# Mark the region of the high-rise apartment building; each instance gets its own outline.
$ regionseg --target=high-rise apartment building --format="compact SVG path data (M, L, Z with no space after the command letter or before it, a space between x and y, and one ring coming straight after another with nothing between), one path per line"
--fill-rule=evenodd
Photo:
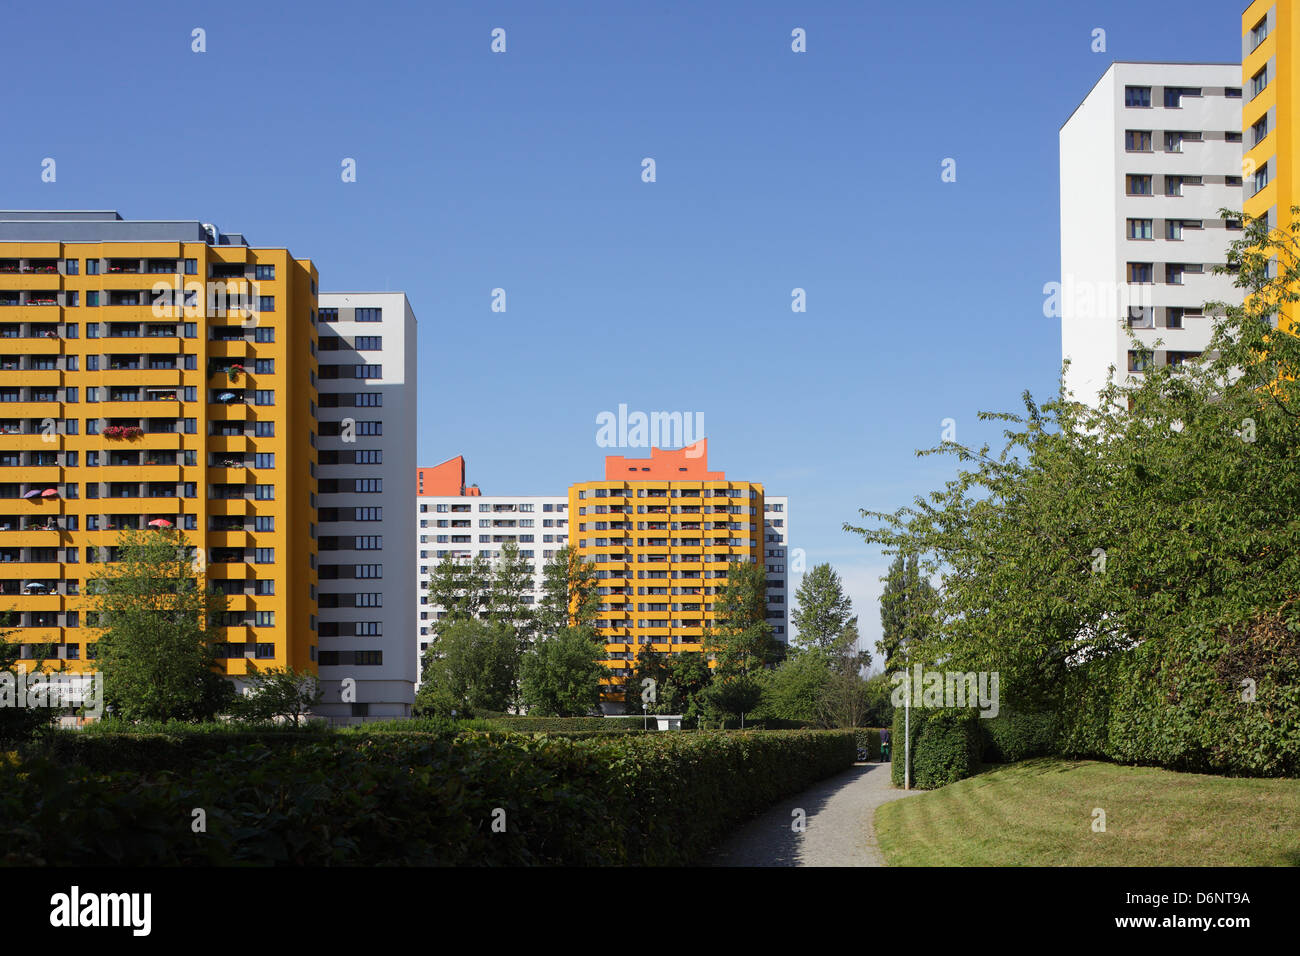
M427 586L439 563L448 557L464 564L480 556L490 563L497 561L507 543L517 545L521 559L532 567L532 588L522 596L525 604L534 606L542 599L545 562L569 544L568 499L563 495L483 495L477 487L465 485L465 460L459 456L434 467L418 469L415 474L418 508L418 542L414 547L417 553L418 597L414 606L418 619L418 638L415 659L420 660L432 639L435 624L447 610L430 603Z
M1225 264L1227 247L1242 223L1221 217L1220 210L1242 208L1242 71L1238 64L1117 62L1111 65L1060 130L1061 288L1059 294L1063 357L1071 361L1065 384L1077 400L1096 405L1112 365L1119 383L1155 365L1176 365L1202 354L1211 336L1211 319L1203 313L1206 301L1241 301L1230 275L1213 276L1214 266Z
M784 571L784 562L765 562L765 495L762 483L729 479L722 471L709 471L706 438L689 447L671 451L652 449L650 459L607 456L604 480L577 483L569 488L570 539L581 558L594 564L601 604L597 624L606 641L609 674L604 695L606 707L616 707L623 701L625 683L635 665L635 658L647 647L662 653L703 652L706 630L715 622L714 601L726 586L730 562L769 564L773 580ZM768 590L768 607L772 607L773 590Z
M1300 128L1294 119L1295 99L1300 92L1300 76L1296 71L1295 56L1300 37L1300 21L1292 4L1286 0L1255 0L1242 15L1242 61L1240 77L1244 92L1241 123L1245 138L1243 169L1245 184L1244 210L1253 220L1265 215L1270 226L1289 233L1292 207L1300 202L1297 163L1300 159ZM1286 329L1288 319L1280 319Z
M789 539L789 502L787 496L766 496L764 500L764 559L766 574L766 589L767 618L773 629L773 636L784 643L788 643L790 597L788 592L789 572L788 565Z
M101 560L112 561L120 530L171 526L200 550L208 581L229 596L219 652L225 673L237 679L255 665L316 669L316 492L317 274L313 264L280 248L251 247L242 237L196 221L127 221L110 211L0 211L0 566L0 610L8 611L27 654L44 644L73 672L94 671L97 630L87 616L84 584Z
M415 546L416 479L415 462L417 391L415 316L404 293L324 293L319 297L319 393L318 486L319 670L323 699L316 711L339 722L411 716L417 670L409 645L416 626L417 569L408 563Z

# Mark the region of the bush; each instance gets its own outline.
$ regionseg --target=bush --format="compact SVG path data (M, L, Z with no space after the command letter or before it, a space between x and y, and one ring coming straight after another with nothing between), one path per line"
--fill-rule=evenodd
M86 735L0 767L0 840L8 848L2 862L21 865L529 865L691 864L731 829L767 806L853 764L852 731L639 734L580 740L498 733L438 734L267 734L245 741L238 734L138 735L118 741L110 734ZM191 831L192 810L206 810L207 832ZM68 762L72 755L102 764L120 761L112 769Z
M542 733L584 731L598 731L605 733L643 732L646 722L641 718L565 717L506 716L494 718L486 721L490 729L521 733ZM649 720L649 730L655 730L657 725Z
M866 759L870 761L880 759L882 755L881 742L881 730L874 728L859 728L854 730L856 747L860 751L865 751Z
M976 771L981 755L982 741L977 712L972 709L914 707L911 711L910 726L911 736L912 785L921 789L934 789L967 777ZM906 710L901 707L895 709L894 727L891 737L891 779L897 787L904 785L905 734Z
M1059 719L1056 713L1049 711L1018 711L1002 708L998 716L979 720L979 726L982 732L983 760L990 763L1009 763L1054 753L1058 732Z

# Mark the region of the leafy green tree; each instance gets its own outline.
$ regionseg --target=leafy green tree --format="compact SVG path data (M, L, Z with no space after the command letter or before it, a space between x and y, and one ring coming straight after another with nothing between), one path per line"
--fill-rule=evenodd
M704 641L706 651L711 654L716 662L717 677L725 680L737 677L749 677L772 665L782 656L784 649L774 638L772 628L766 617L766 590L765 569L761 564L749 562L730 562L727 572L727 583L715 600L713 622L706 630Z
M234 708L235 717L252 721L270 721L282 719L298 726L302 718L321 702L323 693L317 676L307 671L299 671L290 667L276 667L260 670L253 664L245 678L247 690L238 700Z
M704 693L710 717L738 717L743 728L746 716L757 708L764 696L765 682L759 670L751 674L739 674L729 677L717 677Z
M684 727L695 727L707 711L706 693L712 681L712 674L705 654L701 652L660 653L647 646L637 659L633 674L627 683L629 697L628 704L629 713L639 710L645 686L642 680L649 679L654 681L654 702L647 707L647 712L653 714L681 714Z
M796 606L791 613L791 620L798 632L798 642L807 647L816 646L824 648L831 646L840 636L852 617L852 602L844 592L841 578L829 563L815 565L803 578L796 593Z
M492 606L491 585L492 570L487 558L480 554L467 562L455 559L449 554L441 559L434 569L428 587L429 606L442 609L444 616L439 623L468 619L478 619L488 614Z
M789 656L773 670L764 688L763 715L782 719L820 722L822 718L822 703L833 674L830 655L824 648L814 645L806 648L793 648Z
M219 639L219 624L226 605L224 594L206 587L203 575L196 569L195 552L178 530L164 529L150 532L125 532L118 538L118 562L98 565L88 582L92 620L103 629L97 643L98 665L103 677L106 703L116 716L129 720L207 720L229 707L235 697L232 684L216 671L215 645Z
M594 565L581 559L577 551L567 546L557 550L543 567L543 595L536 613L539 633L544 636L558 634L560 630L571 626L588 629L594 634L600 604Z
M1005 697L1026 708L1060 699L1068 672L1076 664L1154 641L1157 648L1191 643L1213 658L1224 651L1216 632L1291 602L1300 580L1300 529L1293 504L1300 494L1300 346L1293 309L1300 296L1297 241L1298 218L1283 232L1260 220L1247 221L1240 240L1231 244L1227 257L1244 304L1206 303L1206 314L1215 317L1209 347L1195 360L1151 366L1132 382L1110 382L1101 394L1100 409L1079 403L1062 387L1057 399L1042 405L1025 393L1023 414L983 413L981 419L1004 423L1005 446L999 453L949 442L922 454L952 453L958 461L957 474L942 488L893 513L863 510L871 525L846 528L895 553L917 556L919 575L939 578L932 625L917 641L913 661L943 661L946 669L998 670Z
M28 738L38 729L48 725L58 711L54 708L17 707L17 683L21 670L25 678L33 674L47 672L48 651L42 648L36 651L40 656L33 660L21 656L22 642L12 642L8 639L13 632L0 632L0 675L9 675L15 683L8 689L0 685L0 744L8 744ZM12 701L3 698L7 690L12 690L14 697Z
M504 623L473 618L459 618L449 622L444 620L424 654L421 685L415 701L415 712L421 716L450 716L453 709L459 717L467 717L479 712L506 712L513 703L517 670L519 665L518 647L513 629Z
M553 637L541 640L523 659L520 670L522 698L530 713L546 716L583 716L591 713L599 707L601 688L600 681L607 671L599 660L601 653L585 631L578 628L565 628Z
M900 553L895 557L884 580L885 584L880 601L882 637L877 646L883 658L885 672L893 672L903 667L903 647L919 642L934 631L937 600L935 589L927 579L920 574L917 555L905 556Z

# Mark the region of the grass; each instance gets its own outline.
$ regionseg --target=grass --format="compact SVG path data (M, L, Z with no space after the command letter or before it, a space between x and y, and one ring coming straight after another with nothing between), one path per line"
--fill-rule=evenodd
M1044 758L990 768L978 775L928 793L886 804L876 812L875 827L887 864L897 866L1300 866L1300 780L1219 777L1097 762ZM1105 832L1093 832L1094 808L1105 810Z

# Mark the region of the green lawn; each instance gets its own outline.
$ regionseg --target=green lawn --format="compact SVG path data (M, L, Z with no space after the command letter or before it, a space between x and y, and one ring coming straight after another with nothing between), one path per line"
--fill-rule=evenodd
M876 812L875 828L889 866L1120 865L1241 866L1300 866L1300 780L1230 778L1094 762L1044 758L995 768L938 790L886 804ZM1092 832L1094 807L1105 810L1106 832Z

